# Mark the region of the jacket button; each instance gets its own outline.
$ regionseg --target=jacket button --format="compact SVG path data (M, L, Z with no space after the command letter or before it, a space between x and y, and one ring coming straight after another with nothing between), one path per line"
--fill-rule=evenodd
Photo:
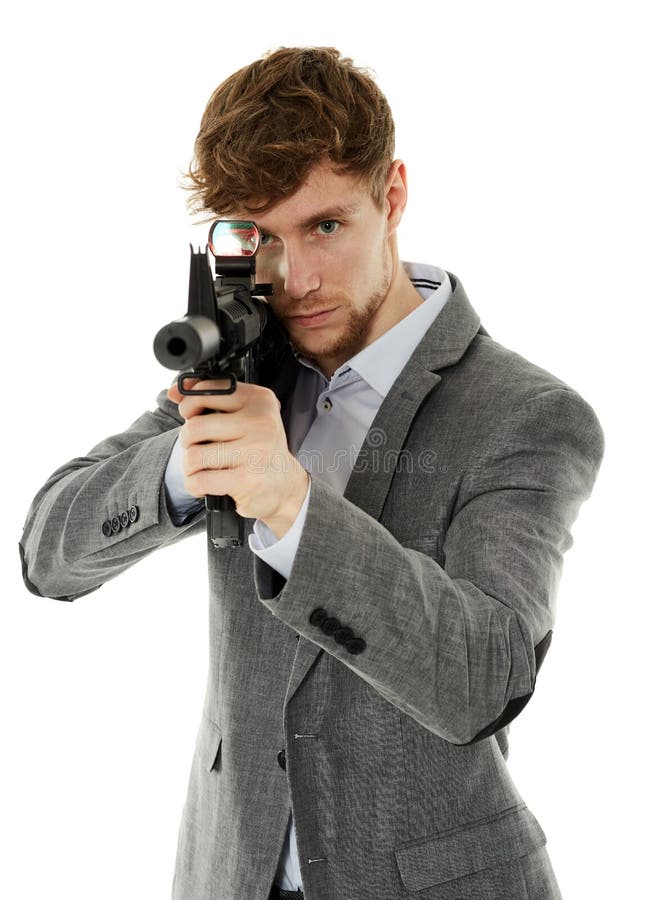
M111 536L112 532L111 521L107 520L102 523L102 533L107 537Z
M316 608L310 616L309 621L312 625L319 626L327 619L327 613L325 609L321 608Z
M111 519L111 528L113 533L116 533L120 531L122 526L121 526L119 518L116 516Z
M128 511L130 523L134 523L138 519L139 513L139 509L137 505L133 505Z
M124 511L119 514L120 523L122 527L125 528L130 524L128 512Z
M277 758L279 766L284 770L286 770L286 759L285 750L283 749L278 752Z
M356 655L362 653L366 648L366 643L363 639L358 637L354 637L347 642L345 646L349 653Z
M331 635L341 627L341 622L335 617L330 617L332 618L327 618L322 622L321 627L323 633L329 636Z
M337 629L334 633L334 640L338 643L344 645L353 638L355 637L354 633L352 629L348 627L342 627Z

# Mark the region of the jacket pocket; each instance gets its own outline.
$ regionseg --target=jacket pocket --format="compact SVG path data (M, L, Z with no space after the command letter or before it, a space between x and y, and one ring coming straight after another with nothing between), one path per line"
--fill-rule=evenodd
M197 738L197 755L201 766L204 771L210 772L221 768L221 752L222 735L217 725L210 720L204 717Z
M395 850L397 862L403 883L408 890L417 891L490 868L502 862L528 854L546 843L546 837L540 825L525 803L486 819L465 825L438 835L405 844Z

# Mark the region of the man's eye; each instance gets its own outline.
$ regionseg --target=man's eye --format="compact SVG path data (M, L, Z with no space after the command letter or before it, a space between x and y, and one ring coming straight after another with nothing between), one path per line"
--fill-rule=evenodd
M271 239L271 235L263 234L265 233L260 232L260 246L264 246L268 244L269 243Z
M330 235L336 233L340 226L340 223L334 220L326 220L318 224L317 228L320 229L322 234Z

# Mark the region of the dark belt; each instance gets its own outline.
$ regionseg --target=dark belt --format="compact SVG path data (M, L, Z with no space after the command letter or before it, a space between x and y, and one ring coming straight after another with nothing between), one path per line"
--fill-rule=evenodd
M269 900L303 900L304 896L303 891L292 891L280 889L275 885L273 885L269 896Z

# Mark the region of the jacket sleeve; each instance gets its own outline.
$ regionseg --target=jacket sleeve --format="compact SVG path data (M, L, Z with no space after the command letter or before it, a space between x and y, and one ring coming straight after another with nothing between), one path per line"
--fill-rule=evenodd
M560 388L545 391L521 403L478 448L464 476L443 544L443 567L426 553L403 547L384 526L319 479L313 479L307 517L288 581L256 557L253 568L259 598L277 617L342 661L383 696L430 731L455 744L472 743L498 731L516 717L533 694L537 674L551 639L563 553L573 545L570 529L594 484L604 452L604 435L592 408L575 392Z
M164 480L167 463L183 420L176 405L167 396L167 389L157 396L157 409L145 413L123 432L105 439L90 450L86 456L75 458L55 471L35 496L27 514L19 547L24 583L32 593L61 600L73 600L93 591L159 547L176 541L205 528L205 508L179 527L174 524L167 508Z

